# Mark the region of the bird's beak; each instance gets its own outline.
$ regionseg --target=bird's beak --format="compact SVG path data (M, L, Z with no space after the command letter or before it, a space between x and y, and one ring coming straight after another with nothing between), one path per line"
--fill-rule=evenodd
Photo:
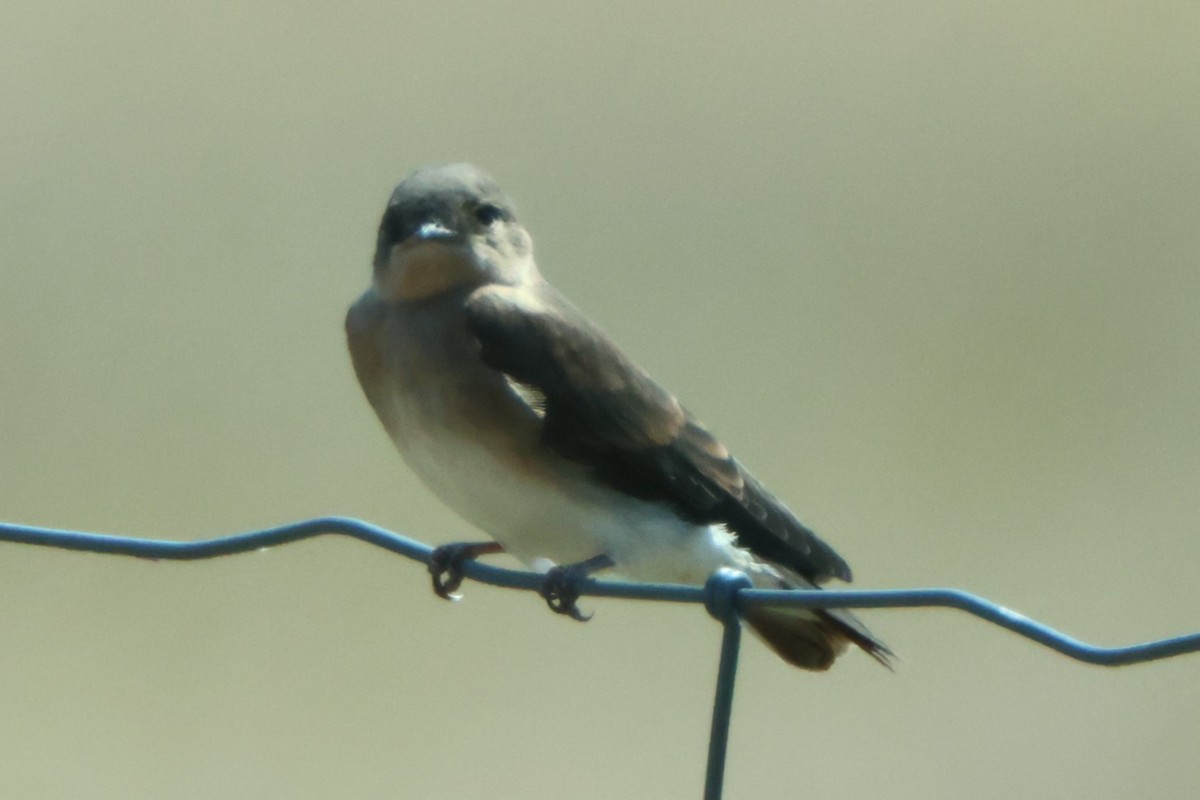
M421 241L433 241L452 238L456 235L454 232L439 221L431 221L420 226L416 232L415 237Z

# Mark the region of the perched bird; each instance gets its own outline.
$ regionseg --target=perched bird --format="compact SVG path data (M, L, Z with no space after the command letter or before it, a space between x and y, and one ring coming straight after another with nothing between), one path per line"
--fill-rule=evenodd
M851 580L848 564L765 489L698 421L541 276L535 264L531 236L518 220L512 202L486 173L466 163L418 169L396 187L381 218L371 286L350 308L345 325L355 371L367 398L408 465L441 500L495 541L439 547L431 566L436 591L446 597L460 583L463 560L503 550L530 565L554 562L543 593L554 609L581 619L571 587L580 577L605 568L633 580L702 584L715 569L728 566L745 572L757 587L811 589L832 578ZM752 608L745 612L746 623L785 660L807 670L825 670L851 642L886 665L891 652L847 610Z

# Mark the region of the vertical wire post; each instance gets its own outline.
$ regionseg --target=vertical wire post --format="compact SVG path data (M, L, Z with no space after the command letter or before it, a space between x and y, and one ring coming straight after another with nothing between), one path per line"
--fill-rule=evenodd
M734 692L736 681L742 625L737 605L737 595L743 588L752 588L752 583L746 574L724 567L712 575L705 585L705 605L710 614L722 624L723 632L709 743L703 800L721 800Z

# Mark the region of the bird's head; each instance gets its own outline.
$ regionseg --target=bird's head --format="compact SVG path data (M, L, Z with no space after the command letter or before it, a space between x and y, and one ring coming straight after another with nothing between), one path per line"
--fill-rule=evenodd
M421 300L457 288L489 284L520 285L539 278L534 262L531 237L517 219L512 201L486 173L474 166L462 163L421 168L407 177L394 189L381 221L374 260L374 280L377 291L386 298L398 300Z

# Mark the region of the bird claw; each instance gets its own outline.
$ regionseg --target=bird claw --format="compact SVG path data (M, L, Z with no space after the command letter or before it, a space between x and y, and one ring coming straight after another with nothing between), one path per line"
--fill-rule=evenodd
M612 566L614 562L606 554L579 563L552 567L546 574L538 591L550 609L556 613L565 615L579 622L586 622L592 618L593 614L585 614L577 608L576 603L581 594L580 585L592 572Z
M487 553L496 552L500 549L494 542L485 543L456 543L439 546L432 551L428 563L428 570L431 576L433 590L438 596L451 601L459 601L462 596L456 592L465 578L464 569L465 563Z
M556 613L565 615L580 622L591 620L592 614L585 614L578 609L576 603L580 595L579 583L587 577L587 572L569 564L568 566L555 566L547 573L538 591L550 609Z
M430 557L428 564L428 570L431 576L432 586L434 593L447 600L456 601L461 599L461 595L454 593L460 587L464 577L462 569L463 553L460 546L450 545L436 547Z

